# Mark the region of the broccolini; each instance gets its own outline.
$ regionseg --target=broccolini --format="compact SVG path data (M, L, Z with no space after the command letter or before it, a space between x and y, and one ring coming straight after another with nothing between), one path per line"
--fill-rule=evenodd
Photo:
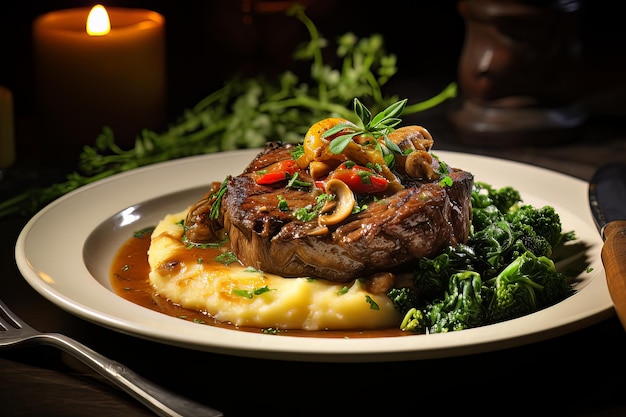
M554 248L576 238L574 232L563 232L560 216L552 206L537 207L522 203L520 193L512 187L495 188L486 183L476 182L472 191L472 222L467 243L447 247L435 257L418 259L414 269L412 290L394 289L388 294L396 307L405 317L401 325L402 330L420 333L435 333L461 330L495 323L519 317L549 306L562 300L574 292L571 283L565 275L557 270L551 258Z

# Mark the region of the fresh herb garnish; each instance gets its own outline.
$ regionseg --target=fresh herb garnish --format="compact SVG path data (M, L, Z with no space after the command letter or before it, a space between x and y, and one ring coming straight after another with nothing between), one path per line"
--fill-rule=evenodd
M181 239L182 242L186 244L187 249L199 248L200 249L217 248L221 247L229 241L228 236L220 241L212 242L201 243L193 242L188 239L186 234L184 234Z
M222 263L225 265L229 265L230 263L237 262L237 258L233 251L227 251L215 257L215 261Z
M281 211L285 212L290 211L287 200L281 195L277 195L278 203L278 209Z
M234 289L232 291L233 294L244 297L250 299L254 297L270 291L272 290L269 287L265 286L264 287L256 288L252 290Z
M209 218L214 220L219 218L221 207L221 202L223 197L227 190L227 179L224 179L221 184L220 188L216 193L215 200L211 206Z
M373 138L376 143L380 137L387 138L387 135L402 121L399 117L402 113L407 103L407 99L395 102L372 118L372 114L370 110L362 104L358 98L354 98L354 111L357 115L359 119L357 126L352 124L340 123L324 132L322 136L324 138L334 135L343 131L345 132L333 139L330 143L329 148L335 154L341 153L352 140L358 136ZM399 148L392 142L386 139L385 143L389 142L391 147L397 148L397 152L401 152Z
M439 180L439 185L442 187L451 186L453 185L453 181L449 175L446 175Z
M293 214L296 219L305 222L312 220L318 216L322 208L327 201L332 199L336 196L330 194L323 193L316 197L316 205L308 205L304 207L295 210Z
M312 184L309 182L300 180L298 172L296 172L288 181L287 186L288 188L297 189L304 189L311 188Z
M379 310L380 308L378 304L368 295L366 295L366 301L369 305L370 303L370 309L375 310Z
M133 237L138 238L143 238L150 235L154 229L154 226L150 226L133 232Z

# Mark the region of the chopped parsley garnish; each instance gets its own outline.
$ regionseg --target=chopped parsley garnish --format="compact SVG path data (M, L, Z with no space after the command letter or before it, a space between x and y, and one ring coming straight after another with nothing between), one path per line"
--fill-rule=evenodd
M445 175L447 176L442 177L439 182L439 185L443 187L447 186L451 186L453 183L452 179L451 178L449 175Z
M446 162L442 161L437 155L430 153L439 163L438 174L442 177L439 182L439 185L443 187L448 186L452 186L453 182L450 176L450 170Z
M304 181L298 179L299 176L297 171L288 181L287 186L288 188L297 189L302 189L309 188L311 187L311 183Z
M237 262L237 258L233 251L227 251L215 257L215 261L219 262L225 265L229 265L230 263Z
M218 248L222 246L228 242L230 240L227 238L217 242L212 242L200 243L192 242L188 240L186 235L183 235L182 240L186 244L186 248L189 249L196 248L203 249L214 248Z
M335 195L329 194L320 194L316 199L316 203L314 206L310 205L301 208L294 211L294 215L296 219L305 222L310 221L314 219L318 216L326 201L333 199Z
M270 287L265 286L264 287L256 288L253 290L234 289L232 290L233 294L235 294L246 298L251 299L255 296L257 296L265 293L271 291Z
M303 145L301 143L291 149L291 153L294 160L296 160L298 159L305 153Z
M154 229L154 226L150 226L152 227L147 227L133 232L133 237L138 238L143 238L150 234L151 234Z
M290 211L287 200L281 195L277 195L278 203L278 209L281 211L285 212Z
M368 295L366 295L366 301L369 305L370 303L370 309L375 310L379 310L380 308L378 304Z

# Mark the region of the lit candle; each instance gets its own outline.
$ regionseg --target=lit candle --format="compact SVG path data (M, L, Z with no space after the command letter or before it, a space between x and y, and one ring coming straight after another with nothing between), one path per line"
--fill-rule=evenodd
M14 163L15 157L14 117L12 92L7 88L0 86L0 170L9 168Z
M163 126L165 117L166 85L164 18L157 12L140 9L95 6L94 10L87 8L68 9L51 12L38 17L33 24L34 58L38 100L43 139L47 141L50 149L55 147L59 150L65 147L75 150L86 144L93 144L105 125L113 128L117 144L130 145L143 129L158 129Z

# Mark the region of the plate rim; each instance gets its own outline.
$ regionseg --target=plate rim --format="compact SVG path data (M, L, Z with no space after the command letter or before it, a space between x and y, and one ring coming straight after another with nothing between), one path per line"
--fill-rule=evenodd
M79 230L78 241L72 241L70 247L74 250L80 247L80 263L75 258L70 265L77 269L74 274L88 273L84 285L112 304L104 310L99 304L88 305L67 295L67 289L58 290L59 271L39 269L35 255L29 252L35 232L44 227L55 229L48 217L57 216L57 212L89 198L95 192L111 189L120 184L140 182L158 172L174 172L183 166L212 166L224 160L236 160L243 164L251 159L262 149L254 148L192 156L158 163L119 173L71 191L44 207L29 220L18 235L15 248L16 264L28 284L52 303L74 315L106 328L153 341L198 350L223 354L270 359L288 359L304 361L325 361L360 362L429 359L470 354L502 349L540 341L568 333L611 317L614 313L612 304L604 278L604 271L598 254L602 243L599 233L593 240L591 252L594 256L594 276L583 290L553 307L513 320L447 334L415 335L386 338L322 339L284 335L280 336L242 332L182 321L132 303L106 289L88 272L84 262L82 249L88 236L93 230ZM555 171L522 162L469 153L442 150L433 152L445 161L468 160L488 165L504 166L538 176L552 184L561 182L580 191L588 185L583 180ZM129 202L136 196L135 205L145 203L147 194L155 194L146 188L130 194L127 190L122 201L99 205L101 221L130 206ZM550 310L560 307L575 315L549 323L545 323L534 330L525 330L533 319L544 321L551 318ZM159 185L163 195L203 185L198 178L183 188L171 178L165 178ZM580 297L586 298L584 291L594 294L597 302L583 313L569 306ZM84 214L77 219L88 225L94 225ZM128 319L133 315L143 318L144 325ZM163 326L167 329L178 328L174 334L163 334ZM206 179L205 183L222 180L224 175ZM243 167L232 164L233 174L238 174ZM592 220L590 211L584 215L584 220ZM129 314L113 311L118 307ZM480 181L495 181L476 177ZM418 344L412 340L422 338Z

